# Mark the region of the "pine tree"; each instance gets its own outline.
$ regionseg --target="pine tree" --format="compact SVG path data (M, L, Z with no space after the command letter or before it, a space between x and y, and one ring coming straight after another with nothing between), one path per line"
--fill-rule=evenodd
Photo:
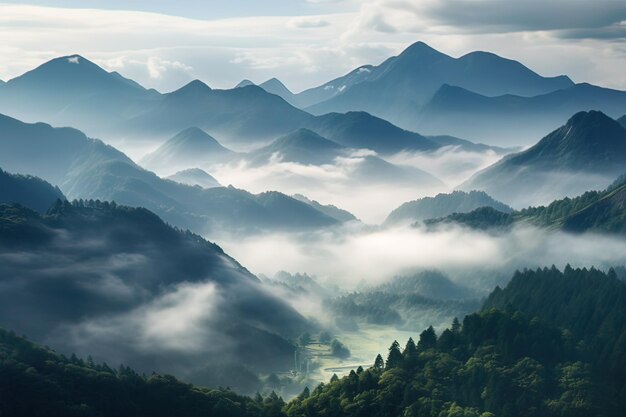
M435 332L432 326L430 326L420 334L420 339L418 345L419 350L425 350L435 348L437 344L437 337Z
M400 366L402 363L403 357L401 352L399 343L395 340L390 347L388 356L386 364L386 369L391 369Z
M379 353L375 359L375 361L373 367L378 370L380 370L384 369L384 361L381 355Z

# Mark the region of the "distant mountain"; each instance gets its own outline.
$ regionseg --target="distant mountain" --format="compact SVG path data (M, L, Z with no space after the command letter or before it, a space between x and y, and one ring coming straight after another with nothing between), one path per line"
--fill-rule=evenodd
M16 203L44 214L58 199L65 200L63 193L58 188L39 178L28 175L11 174L0 169L0 203L9 204Z
M473 52L458 58L453 58L434 49L422 42L417 42L406 49L399 56L390 58L378 66L361 67L347 76L330 82L307 94L312 95L317 92L317 97L324 100L305 108L315 114L361 110L386 119L397 125L407 128L413 128L413 120L421 107L428 102L439 88L445 84L456 85L484 95L493 96L508 94L531 96L542 94L569 87L573 84L571 80L564 76L549 78L542 77L519 63L487 52ZM319 91L327 91L326 96Z
M361 288L358 292L327 298L324 303L325 308L329 311L339 327L356 329L363 324L371 324L410 331L417 331L425 325L443 325L452 321L454 317L462 316L476 309L480 304L479 299L473 291L454 283L447 276L435 271L425 271L414 274L396 277L389 282L379 285Z
M146 89L114 72L108 72L85 58L78 56L66 56L50 61L31 71L10 81L0 92L0 111L22 120L43 121L64 126L74 126L87 132L90 136L102 137L115 144L127 144L131 138L134 143L140 140L161 143L193 125L225 143L247 151L300 128L307 128L337 143L353 148L369 148L383 155L403 150L422 151L442 147L436 139L430 140L422 136L399 128L386 121L363 112L327 115L317 118L295 107L301 95L293 95L279 80L271 79L259 86L245 80L232 90L214 90L200 80L195 80L175 91L165 94ZM373 67L361 67L345 79L346 83L358 84ZM333 90L327 84L320 92ZM411 119L418 117L413 113Z
M626 113L626 92L598 87L588 84L577 84L568 88L532 97L505 95L494 97L479 94L459 87L447 85L442 86L433 97L414 118L409 128L414 129L426 134L450 134L501 146L529 144L529 140L540 135L544 132L556 129L564 119L579 111L599 110L612 117L618 117Z
M203 188L208 188L221 187L222 185L212 176L206 172L200 169L196 168L192 168L177 172L166 179L188 185L199 186Z
M333 205L324 205L318 202L319 201L312 200L303 195L299 194L296 194L291 197L308 204L315 208L317 210L331 217L336 219L341 222L346 222L358 220L353 214L345 210L339 208Z
M88 352L100 360L131 365L145 372L174 372L190 380L214 385L228 383L213 380L218 369L230 368L232 372L245 366L257 372L270 372L279 369L288 370L292 363L294 347L287 341L309 327L308 322L287 304L262 288L260 281L215 245L194 234L174 229L146 209L125 207L106 202L59 202L44 216L20 206L0 205L0 249L5 256L0 266L3 284L0 290L0 325L52 346L66 354ZM230 380L234 384L245 383L234 372ZM216 355L221 358L218 364L210 359ZM185 322L185 326L173 324L180 320ZM255 350L248 348L253 342Z
M473 291L454 282L447 276L437 271L424 271L412 275L400 276L396 277L389 282L376 287L373 291L378 291L386 293L401 294L418 294L425 297L436 300L466 300L480 298Z
M71 55L54 59L20 76L10 80L4 86L0 95L0 112L30 121L44 120L56 124L78 126L100 134L99 126L107 119L109 125L125 118L132 117L142 112L159 98L159 93L153 90L148 90L115 72L108 72L92 62L79 55Z
M214 138L202 130L196 127L191 127L182 131L167 141L153 152L141 159L140 164L147 169L160 172L168 171L175 172L181 169L186 169L201 166L209 166L215 164L228 162L235 156L234 152L223 146Z
M344 146L357 149L370 149L382 154L392 154L403 151L429 151L441 148L439 144L419 134L402 129L384 120L364 112L349 112L345 114L333 113L324 115L311 120L307 126L312 130Z
M471 141L451 136L443 135L437 136L427 136L425 137L443 147L455 147L464 151L481 153L490 151L502 155L518 150L520 148L506 148L478 143L471 142Z
M575 198L568 198L554 201L547 206L531 207L519 211L509 212L502 212L490 207L483 207L468 213L456 213L442 218L425 220L427 227L436 227L443 224L459 224L470 228L484 230L507 230L517 224L560 229L577 233L590 231L604 233L626 234L626 176L622 176L604 191L589 191Z
M304 125L313 116L303 111L295 108L278 96L268 93L260 87L252 85L228 90L214 90L203 83L196 80L173 92L163 95L156 106L147 110L143 114L125 121L122 130L132 132L142 137L167 134L174 134L190 126L196 126L225 141L243 143L250 143L267 141Z
M248 86L252 85L256 85L253 82L247 79L245 79L241 81L233 88L239 88Z
M275 198L270 198L265 194L255 195L231 187L203 189L161 179L152 172L142 169L122 153L100 141L87 138L82 132L70 128L56 129L44 124L26 124L5 116L0 116L0 165L11 172L27 172L58 185L68 198L100 199L138 207L145 207L155 212L172 224L204 233L221 227L230 231L293 230L323 227L337 224L336 220L316 210L309 205L277 193Z
M467 192L459 191L455 191L449 194L439 194L434 197L427 197L405 203L391 212L385 221L385 224L389 225L401 223L412 223L423 220L428 219L447 216L456 213L466 213L485 206L507 213L513 211L510 207L492 198L484 192L480 191L473 191Z
M459 187L465 190L484 190L495 198L506 202L517 208L535 204L543 204L564 196L580 194L588 189L603 189L615 178L624 172L626 165L626 129L614 120L599 111L579 112L569 119L567 123L545 137L535 145L525 151L507 156L495 164L476 174Z
M375 155L365 154L327 139L308 129L298 129L266 146L250 153L246 157L252 165L260 165L272 162L273 158L285 162L291 162L308 165L323 165L340 164L342 159L350 159L354 162L350 166L350 180L368 183L391 183L395 184L406 183L418 186L439 186L443 184L440 180L428 173L415 167L395 165ZM413 139L419 140L419 135L416 135ZM357 142L363 144L363 140Z
M294 95L281 81L276 78L272 78L258 85L269 93L277 95L292 105L297 106L297 100Z
M320 165L333 163L333 161L336 157L344 152L344 147L319 135L311 130L301 128L277 139L269 145L256 150L248 154L247 158L251 163L255 165L268 163L271 159L275 157L288 162L293 162L304 164Z

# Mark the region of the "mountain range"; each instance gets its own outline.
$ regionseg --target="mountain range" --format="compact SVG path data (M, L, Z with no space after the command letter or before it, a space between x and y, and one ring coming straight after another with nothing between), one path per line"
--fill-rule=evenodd
M325 215L309 205L280 193L272 192L255 195L232 187L204 189L162 179L153 173L138 166L124 154L98 140L91 139L78 130L66 128L54 128L43 123L27 124L5 116L0 116L0 166L11 172L26 173L40 177L58 186L68 198L98 199L150 209L172 224L204 233L219 228L230 230L300 230L323 227L337 224L337 220Z
M465 190L484 190L490 195L517 208L548 203L556 198L577 195L591 189L603 189L626 170L626 128L600 111L578 112L568 120L566 124L546 136L533 146L521 152L505 156L502 160L476 174L458 188Z
M323 101L309 105L306 109L316 114L362 110L386 119L402 127L413 127L412 121L422 106L426 105L441 86L447 84L458 86L484 95L493 96L508 94L531 96L550 92L569 87L573 84L569 78L562 76L551 78L541 77L518 62L506 59L487 52L473 52L458 58L451 57L436 50L422 42L416 42L403 51L400 55L388 59L379 66L363 66L342 77L314 89L329 92ZM312 94L312 91L302 93Z
M442 129L429 127L430 120L417 114L444 83L453 83L483 94L513 94L530 95L550 92L572 85L567 77L543 78L517 63L485 53L476 53L457 59L446 56L421 43L416 43L398 57L391 58L378 67L364 66L337 80L299 94L292 94L278 79L271 79L257 86L250 82L243 82L236 88L228 90L213 89L198 79L172 92L163 94L149 90L115 72L108 72L82 56L74 55L57 58L7 82L0 92L0 112L27 121L45 121L54 125L73 126L87 132L88 136L105 138L112 143L144 140L150 143L161 142L194 125L236 150L250 150L298 128L308 128L327 138L349 147L368 148L380 153L433 149L441 146L418 135L364 114L332 115L319 118L298 108L306 108L304 98L316 96L329 102L356 95L357 105L347 105L337 109L341 112L365 110L390 121L406 129L419 130L418 122L423 121L428 134L466 136L451 124ZM510 146L505 137L491 143ZM340 81L346 83L334 90L330 87ZM332 106L317 114L334 111ZM416 100L420 102L419 106L408 103ZM482 137L474 135L473 139L482 141ZM378 112L372 106L382 108Z

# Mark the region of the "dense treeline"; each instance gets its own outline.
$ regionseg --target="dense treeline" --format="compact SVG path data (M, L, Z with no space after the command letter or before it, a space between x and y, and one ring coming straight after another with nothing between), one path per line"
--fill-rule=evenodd
M589 191L575 198L564 198L560 200L556 200L546 206L531 207L510 213L502 212L490 207L483 207L467 213L455 213L446 217L424 220L425 225L431 228L440 224L454 223L477 229L507 229L517 223L524 223L542 227L556 227L575 232L591 231L615 233L626 233L626 210L624 210L624 202L626 198L626 176L622 176L604 191Z
M85 361L74 356L68 358L36 345L10 332L0 329L0 415L14 417L114 416L118 417L199 416L231 417L282 416L283 400L273 393L265 398L257 397L253 399L238 395L228 389L202 389L182 382L171 376L154 374L149 377L138 374L129 368L123 366L115 370L104 364L95 364L90 360Z
M606 274L596 270L575 270L568 268L562 273L554 268L519 273L505 290L496 290L488 300L482 312L466 316L462 325L456 321L438 337L431 327L422 333L417 344L410 339L402 351L396 341L390 346L386 362L379 356L371 369L353 371L347 376L319 386L306 397L302 396L288 404L285 409L289 416L438 416L503 416L621 416L624 409L625 387L623 377L626 338L623 334L626 284L617 279L612 271ZM605 373L609 367L614 370L610 376Z

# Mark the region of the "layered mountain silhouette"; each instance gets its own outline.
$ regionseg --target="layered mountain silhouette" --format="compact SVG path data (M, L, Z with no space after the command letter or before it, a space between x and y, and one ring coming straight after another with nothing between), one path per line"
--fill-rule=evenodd
M0 112L29 121L45 120L51 123L83 127L88 127L93 124L97 126L108 120L109 125L123 119L131 117L142 112L159 98L160 94L153 90L147 90L135 82L123 77L118 72L108 72L92 62L79 55L71 55L54 59L20 76L10 80L3 86L0 96Z
M439 144L421 135L397 127L387 121L364 112L349 112L344 114L340 113L333 113L318 117L310 121L308 128L344 146L359 149L370 149L382 154L391 154L403 151L430 151L440 148Z
M122 131L131 132L139 137L160 136L164 134L175 134L190 126L195 126L229 142L239 142L250 143L266 141L304 125L313 116L294 107L278 96L268 93L260 87L252 85L228 90L214 90L200 81L196 80L173 92L162 95L156 106L148 109L138 116L124 121Z
M618 123L619 123L624 127L626 128L626 115L623 116L618 119L617 118Z
M299 97L317 93L311 91L294 95L276 78L257 86L248 81L231 90L214 90L200 80L195 80L175 91L165 94L146 89L114 72L108 72L83 57L75 55L54 59L27 73L8 82L0 93L0 112L27 121L45 121L56 125L73 126L84 131L92 137L102 137L113 143L145 141L160 143L193 126L199 128L235 149L249 150L267 143L298 128L307 128L329 139L348 147L371 149L383 154L400 150L419 150L436 149L439 145L366 113L334 114L318 118L295 107ZM366 66L358 69L343 80L348 84L357 86L375 68ZM327 92L333 90L327 85L318 91ZM415 122L417 115L411 114L411 123Z
M433 227L452 223L465 226L473 229L507 231L513 226L518 224L535 226L578 233L590 231L598 233L605 233L626 234L626 176L623 175L604 191L588 191L578 197L552 201L548 206L529 207L525 209L511 212L503 212L491 207L482 207L467 213L455 213L445 217L425 220L426 226Z
M0 169L0 203L9 204L19 204L37 211L44 214L58 199L65 200L63 193L58 188L39 178L28 175L11 174Z
M3 282L0 292L0 324L42 343L49 343L65 354L90 352L98 360L131 365L145 372L174 372L190 380L205 384L226 383L214 380L217 373L230 368L231 375L225 375L235 387L241 384L241 368L245 366L259 373L291 368L294 348L288 341L310 326L295 310L263 288L259 280L215 245L194 234L174 229L146 209L119 206L111 202L81 201L72 203L58 201L44 216L19 205L0 205L0 249L6 257L0 265ZM220 356L219 364L211 359Z
M427 197L405 203L390 213L384 224L390 225L402 223L413 223L427 219L443 217L456 213L467 213L481 207L490 207L505 213L509 213L513 210L505 204L495 200L483 191L473 191L467 192L459 191L455 191L449 194L439 194L434 197Z
M183 184L195 186L199 186L203 188L208 188L221 187L222 185L212 176L203 170L198 168L192 168L180 171L166 178Z
M455 86L445 85L440 88L432 99L414 118L410 127L429 134L447 133L502 146L508 146L518 144L528 144L531 139L558 127L563 119L579 111L599 110L612 117L618 117L626 113L626 92L598 87L588 84L577 84L568 88L532 97L509 95L489 97Z
M144 167L151 170L159 172L167 171L174 172L184 168L200 166L208 166L219 163L225 163L231 160L235 157L235 153L229 149L224 147L214 138L202 130L196 127L191 127L180 132L155 150L141 159L140 164Z
M299 107L297 103L296 97L278 78L272 78L260 84L258 86L267 92L278 96L282 98L289 103L294 106ZM238 88L257 85L253 82L245 78L234 87Z
M172 224L201 232L223 228L231 230L298 230L322 227L336 224L337 220L318 211L309 205L279 193L267 193L256 195L232 187L204 189L162 179L153 173L138 166L124 154L98 140L87 138L82 132L67 128L54 128L43 123L27 124L5 116L0 116L0 166L11 172L31 173L59 186L68 198L98 199L151 209Z
M350 179L354 181L364 181L368 183L382 182L399 184L404 183L430 187L443 185L439 179L415 167L395 165L377 156L361 152L327 139L308 129L299 129L276 140L269 145L259 149L247 155L248 161L253 165L269 164L280 161L285 162L292 162L307 165L327 165L340 164L345 160L351 159L351 166ZM410 137L409 140L418 138Z
M478 93L490 96L513 94L524 96L533 96L569 87L573 84L571 80L564 76L549 78L542 77L516 61L506 59L487 52L473 52L458 58L453 58L434 49L422 42L417 42L409 47L396 57L390 58L378 66L361 67L344 78L337 79L319 88L323 90L338 92L323 101L306 108L314 114L361 110L386 119L402 127L413 127L412 122L420 108L427 103L442 85L447 84L459 86ZM343 83L346 77L350 81L358 75L358 82Z
M602 189L626 170L626 129L605 114L597 111L577 113L563 126L546 136L535 145L525 151L507 156L492 166L476 174L459 188L467 190L476 189L485 191L494 197L519 208L535 204L544 204L560 197L576 195L590 189Z

